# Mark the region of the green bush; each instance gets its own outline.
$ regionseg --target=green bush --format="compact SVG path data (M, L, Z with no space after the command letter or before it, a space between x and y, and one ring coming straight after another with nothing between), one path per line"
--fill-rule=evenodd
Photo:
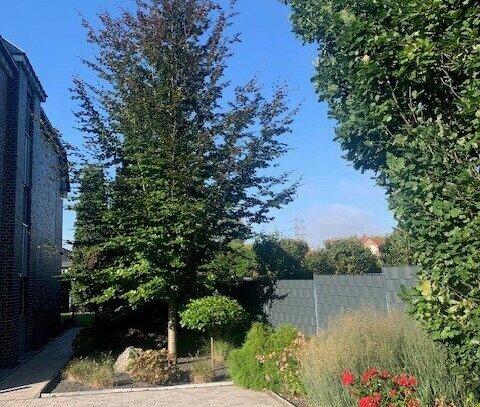
M463 394L461 382L448 369L446 353L425 334L418 324L400 311L388 314L367 310L361 310L338 318L324 331L309 341L300 357L300 374L307 396L314 407L342 407L355 405L354 399L342 387L340 380L341 372L345 369L352 371L357 377L366 370L373 367L392 372L405 372L418 378L417 395L423 406L433 406L436 400L443 399L459 404Z
M74 359L68 364L63 373L63 378L69 381L82 384L83 385L94 389L98 389L113 386L114 373L113 368L114 361L112 357L108 355L102 355L96 358L80 358Z
M298 379L298 351L304 338L297 329L290 325L285 325L274 330L270 326L260 323L255 323L250 330L242 347L232 351L228 359L229 372L234 382L241 386L256 390L269 389L276 392L285 393L294 395L302 393L302 387Z
M151 384L164 384L172 377L176 370L174 358L169 355L167 349L158 350L149 350L143 351L132 361L128 367L128 371L134 380Z
M325 247L309 254L307 258L307 266L311 272L321 274L354 274L377 273L381 271L379 263L377 259L368 248L364 247L357 237L352 237L325 241Z
M411 239L405 231L397 228L391 234L387 236L384 244L381 249L382 264L386 266L411 266L416 264L413 253L413 247Z

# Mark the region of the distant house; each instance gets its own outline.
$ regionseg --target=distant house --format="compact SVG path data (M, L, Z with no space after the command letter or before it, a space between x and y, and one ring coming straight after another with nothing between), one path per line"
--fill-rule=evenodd
M57 334L60 326L60 284L62 237L63 199L69 190L66 154L41 105L46 99L46 94L25 52L0 36L0 366L14 365L24 354L45 344L49 338Z
M381 236L375 236L369 237L364 235L360 239L360 241L364 247L368 248L372 253L374 255L378 257L382 256L381 255L381 247L384 245L385 241L385 237Z

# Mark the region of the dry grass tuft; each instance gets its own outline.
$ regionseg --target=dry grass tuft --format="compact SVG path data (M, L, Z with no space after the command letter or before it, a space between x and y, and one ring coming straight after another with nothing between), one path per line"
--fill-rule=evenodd
M97 359L87 358L80 358L72 360L68 365L63 374L64 379L72 382L79 383L85 386L95 389L100 389L112 386L114 379L114 373L113 366L114 362L112 358L107 356L104 356Z
M193 383L204 383L213 382L215 378L215 370L212 365L210 360L206 360L202 361L198 361L193 364L190 371L191 376Z

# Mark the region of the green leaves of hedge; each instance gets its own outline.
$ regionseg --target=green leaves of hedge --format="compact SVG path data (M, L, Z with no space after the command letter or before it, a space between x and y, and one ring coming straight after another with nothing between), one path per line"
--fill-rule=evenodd
M453 367L470 385L471 390L478 396L480 391L480 238L480 111L480 2L472 0L413 0L402 2L395 0L287 0L291 7L294 30L302 40L319 44L319 53L313 82L321 100L328 103L330 116L338 122L336 138L345 152L345 156L357 169L373 171L379 184L386 188L390 204L400 225L411 238L416 262L421 268L419 285L410 296L411 312L425 324L432 336L448 347Z

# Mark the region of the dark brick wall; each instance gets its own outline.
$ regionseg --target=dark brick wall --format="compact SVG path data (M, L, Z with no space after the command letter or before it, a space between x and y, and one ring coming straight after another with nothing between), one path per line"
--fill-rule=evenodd
M32 190L32 213L30 267L30 274L28 280L28 295L30 303L26 317L27 327L27 348L34 348L40 346L52 335L59 330L60 314L61 285L59 278L61 270L62 222L62 198L60 193L59 162L50 142L41 132L37 122L33 145ZM40 109L39 102L35 107Z
M15 56L17 63L11 79L7 80L0 67L0 188L1 192L0 217L0 366L15 364L23 352L37 349L46 343L48 339L58 333L60 321L60 283L57 278L61 270L62 220L62 199L60 187L60 175L58 157L52 144L42 135L40 123L41 106L44 96L37 86L27 63L21 61L22 56ZM24 215L24 189L27 154L25 140L29 117L33 117L32 146L31 161L31 208L29 212L31 220L28 236L28 267L22 267L22 254L23 250L22 235ZM27 95L29 89L33 97L33 115L29 114ZM22 271L26 272L25 278L21 278ZM24 280L25 290L20 286Z
M3 86L6 92L0 95L7 107L5 112L6 120L4 139L2 182L2 216L0 220L0 343L0 365L13 365L19 357L19 294L18 265L15 247L16 243L16 172L18 105L18 91L19 77L18 72L13 72L13 76L5 81L7 77L3 76Z

